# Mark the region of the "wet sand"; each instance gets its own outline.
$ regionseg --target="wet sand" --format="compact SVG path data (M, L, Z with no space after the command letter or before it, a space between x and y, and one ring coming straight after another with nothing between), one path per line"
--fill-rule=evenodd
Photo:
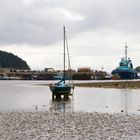
M93 113L79 112L60 113L54 112L0 112L0 139L5 140L32 140L30 139L37 140L115 140L139 140L140 138L140 116L128 116L121 114L110 114L102 113L102 114L94 112Z
M102 82L95 82L81 83L76 83L73 85L80 87L93 87L108 88L120 88L118 89L128 88L135 89L140 88L140 81L106 81Z

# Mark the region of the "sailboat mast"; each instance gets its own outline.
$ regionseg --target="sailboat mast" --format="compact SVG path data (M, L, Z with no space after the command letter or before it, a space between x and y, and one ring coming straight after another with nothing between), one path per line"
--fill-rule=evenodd
M127 60L127 47L128 49L127 43L125 43L125 60Z
M65 85L65 26L63 27L64 33L64 71L63 74L64 72L63 76L64 83Z

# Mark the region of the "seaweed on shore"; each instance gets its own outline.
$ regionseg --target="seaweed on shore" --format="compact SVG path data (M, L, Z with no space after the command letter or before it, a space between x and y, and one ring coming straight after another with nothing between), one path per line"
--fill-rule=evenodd
M109 81L105 82L106 81L102 82L96 82L82 83L75 83L75 86L82 87L92 87L107 88L117 88L121 89L128 88L135 89L140 88L140 81L119 81L113 82L115 81L111 82Z

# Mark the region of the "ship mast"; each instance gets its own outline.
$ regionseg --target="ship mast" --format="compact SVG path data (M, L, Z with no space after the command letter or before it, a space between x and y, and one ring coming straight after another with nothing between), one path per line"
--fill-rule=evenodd
M125 43L125 60L127 60L127 47L128 49L127 43Z
M65 26L63 26L64 36L64 70L63 75L64 85L65 83L65 38L66 40L65 36L66 38L65 33L66 35L65 30Z

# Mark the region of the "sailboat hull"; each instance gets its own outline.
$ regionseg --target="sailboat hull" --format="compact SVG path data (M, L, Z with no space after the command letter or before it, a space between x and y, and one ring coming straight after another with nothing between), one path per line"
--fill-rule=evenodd
M50 90L51 90L53 94L58 95L70 94L72 90L73 86L71 85L57 86L59 85L50 85Z

